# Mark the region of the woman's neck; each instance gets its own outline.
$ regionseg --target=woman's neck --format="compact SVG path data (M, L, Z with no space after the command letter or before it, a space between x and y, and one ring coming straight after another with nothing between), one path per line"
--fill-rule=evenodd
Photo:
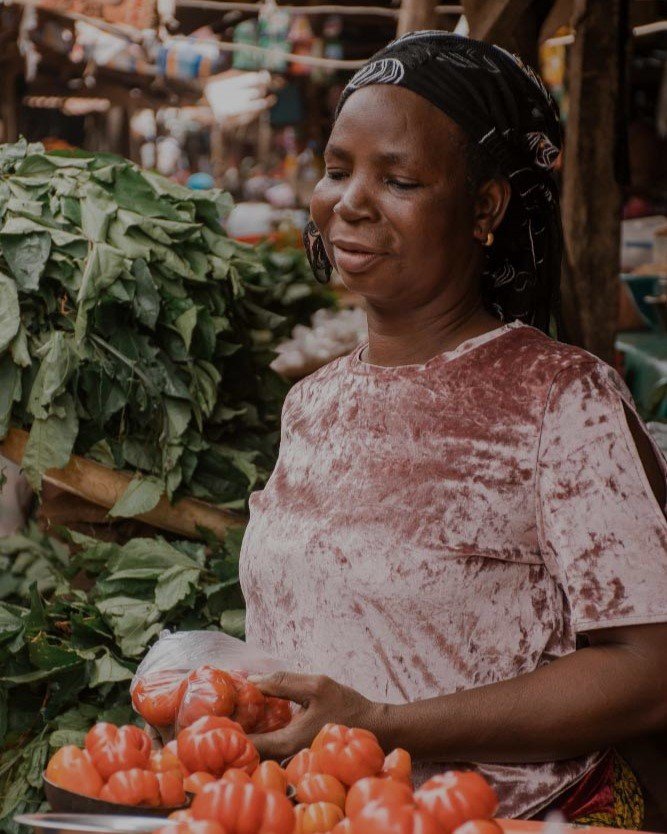
M454 349L463 342L498 328L502 323L486 311L481 300L477 298L472 300L464 300L454 306L428 305L410 310L393 310L379 309L367 301L368 335L369 344L362 357L364 362L387 367L412 364L423 364L438 354Z

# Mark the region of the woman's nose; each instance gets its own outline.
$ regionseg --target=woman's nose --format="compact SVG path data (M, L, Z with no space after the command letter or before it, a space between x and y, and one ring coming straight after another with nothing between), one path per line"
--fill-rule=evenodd
M342 192L339 199L334 208L335 213L344 220L351 222L374 217L376 213L373 202L372 196L365 185L360 179L355 180L349 180Z

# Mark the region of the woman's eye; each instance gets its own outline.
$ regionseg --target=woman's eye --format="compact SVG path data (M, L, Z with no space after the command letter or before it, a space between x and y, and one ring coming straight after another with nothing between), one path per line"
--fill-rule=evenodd
M327 170L326 173L329 178L333 180L340 180L345 176L345 172L340 170Z
M389 179L391 180L387 180L387 184L397 188L401 190L408 190L415 189L420 187L418 183L401 181L402 180Z

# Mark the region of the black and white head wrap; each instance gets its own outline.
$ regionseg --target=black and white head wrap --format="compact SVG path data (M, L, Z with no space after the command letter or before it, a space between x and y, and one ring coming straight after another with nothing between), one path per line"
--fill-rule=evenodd
M512 195L506 216L496 232L493 245L487 249L487 263L483 278L483 293L487 306L504 320L519 319L548 332L552 314L558 320L562 240L557 189L550 173L560 152L561 132L556 106L540 78L517 57L496 46L438 30L411 32L399 38L377 53L350 81L342 93L336 112L336 118L347 100L358 89L375 84L391 84L406 88L422 96L439 108L463 129L469 139L510 183Z

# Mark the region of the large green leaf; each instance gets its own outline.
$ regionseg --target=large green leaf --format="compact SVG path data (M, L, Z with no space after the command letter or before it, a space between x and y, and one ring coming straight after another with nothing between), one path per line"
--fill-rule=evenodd
M147 513L157 505L164 491L164 484L159 479L137 475L133 479L120 497L109 511L109 515L113 517L130 517Z
M19 288L24 291L33 291L38 289L51 249L51 235L47 232L35 232L27 235L5 234L0 235L0 249L6 260Z
M0 274L0 352L4 351L9 345L19 331L20 321L20 314L17 290L14 280L1 273Z
M36 419L33 423L25 449L22 462L23 471L32 487L38 492L41 488L41 479L47 469L64 467L70 459L78 430L78 420L73 398L68 394L64 394L57 400L57 410L53 410L45 419Z

